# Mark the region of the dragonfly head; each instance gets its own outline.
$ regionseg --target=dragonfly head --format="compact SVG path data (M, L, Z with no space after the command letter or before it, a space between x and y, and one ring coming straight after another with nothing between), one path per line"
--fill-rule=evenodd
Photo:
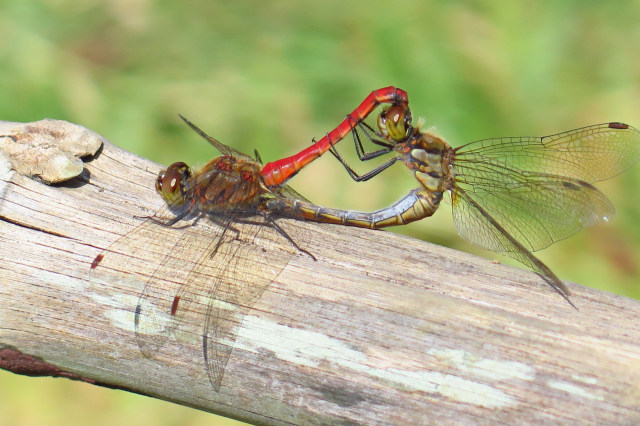
M412 119L411 112L408 106L398 104L394 104L381 113L378 118L378 126L383 136L390 142L402 142L410 135L412 127L411 124Z
M191 168L183 162L177 162L168 167L167 169L160 172L156 181L156 190L163 198L169 206L178 206L184 204L186 200L186 186L193 174Z

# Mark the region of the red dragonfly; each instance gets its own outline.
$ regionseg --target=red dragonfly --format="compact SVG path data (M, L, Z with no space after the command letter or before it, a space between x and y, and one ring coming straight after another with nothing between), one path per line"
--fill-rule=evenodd
M223 154L196 171L178 161L159 173L155 187L167 204L134 229L120 238L95 258L91 266L92 280L128 280L145 279L146 283L135 309L134 324L137 343L142 353L149 358L158 358L170 343L194 342L193 327L203 327L200 335L207 374L214 389L219 391L226 366L235 342L239 322L298 251L315 259L312 254L300 248L272 217L268 207L270 200L285 198L305 200L284 183L306 165L320 156L351 131L355 123L351 117L363 119L381 103L407 105L408 101L404 91L391 87L372 92L352 114L316 144L291 157L262 166L257 155L254 159L212 138L183 117L186 123Z
M278 187L299 172L302 168L328 151L338 142L354 129L357 124L363 122L379 104L389 104L408 107L408 94L403 90L390 86L372 91L357 108L342 121L340 125L313 144L302 151L292 156L266 164L262 169L260 173L265 184L269 188Z
M505 137L479 140L454 149L438 135L411 125L412 119L408 104L391 105L378 115L377 130L354 116L353 135L358 156L363 162L393 152L392 158L364 175L357 175L332 147L332 152L345 167L355 181L366 181L399 161L413 172L420 185L392 206L373 212L346 211L319 207L300 200L285 198L271 200L268 208L281 214L304 219L359 227L376 228L406 224L432 215L436 211L445 192L451 194L454 223L459 234L468 241L483 248L508 255L532 269L571 304L568 288L547 266L531 253L570 236L584 227L606 222L615 214L611 201L591 184L614 177L640 160L640 131L626 124L615 122L594 125L543 137ZM379 148L370 152L365 151L362 142L366 138Z

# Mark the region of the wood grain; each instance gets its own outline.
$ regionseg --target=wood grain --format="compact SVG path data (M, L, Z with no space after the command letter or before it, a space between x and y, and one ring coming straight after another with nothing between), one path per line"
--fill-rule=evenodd
M86 162L81 176L51 187L14 171L6 160L0 163L0 348L35 357L72 377L123 388L246 421L274 424L293 423L441 423L474 424L481 422L538 423L640 423L640 304L633 300L567 283L579 312L570 307L535 274L389 232L373 231L279 219L296 241L318 259L296 253L256 303L238 320L237 337L218 393L213 390L206 374L196 329L192 342L177 342L158 358L143 357L134 336L134 310L146 280L136 279L97 283L90 277L90 263L104 248L141 222L135 216L149 215L162 205L153 185L159 166L121 150L106 141L102 150Z

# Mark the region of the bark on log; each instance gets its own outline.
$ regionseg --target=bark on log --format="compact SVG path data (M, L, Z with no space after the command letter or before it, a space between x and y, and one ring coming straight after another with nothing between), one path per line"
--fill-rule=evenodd
M51 186L26 175L35 174L42 180L55 180L43 171L52 146L59 158L69 158L67 151L83 156L94 149L100 137L87 130L72 138L70 123L42 122L26 124L0 123L0 144L5 156L0 167L0 367L23 374L64 376L141 393L246 421L273 424L296 423L476 423L484 421L542 423L591 422L599 424L640 423L640 302L568 283L577 312L535 274L392 233L279 219L295 240L318 260L296 252L256 302L234 317L236 335L218 393L212 388L205 370L199 329L186 330L187 338L172 343L156 358L145 358L141 352L134 332L134 311L146 281L132 274L131 279L95 282L89 268L96 255L141 222L135 216L147 216L163 204L153 188L159 166L124 151L105 141L99 153L86 161L80 176ZM29 142L29 150L45 149L33 157L15 156L16 144ZM87 150L66 149L80 142ZM256 259L257 266L269 260Z

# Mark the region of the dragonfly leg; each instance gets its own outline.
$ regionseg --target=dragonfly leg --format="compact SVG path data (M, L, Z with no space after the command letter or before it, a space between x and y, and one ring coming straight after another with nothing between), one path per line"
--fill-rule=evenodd
M317 258L310 252L300 247L295 241L276 221L272 216L268 214L264 214L265 218L275 230L279 233L293 245L298 251L307 255L316 262Z
M334 147L330 151L333 156L344 166L346 170L349 175L354 181L359 182L367 181L373 177L376 176L388 168L392 165L397 161L402 159L402 157L398 156L392 158L388 161L384 163L372 170L362 175L360 175L351 168L348 164L337 151Z
M385 154L393 150L394 145L382 139L382 135L377 132L369 125L363 121L358 122L349 115L347 116L353 123L353 128L352 133L357 154L361 161L366 161ZM384 148L376 151L368 152L365 150L361 140L360 135L357 131L356 127L359 127L368 139L374 144ZM335 150L335 144L331 147Z
M187 216L192 210L193 205L191 204L184 208L172 218L168 220L160 218L154 215L152 216L134 216L134 218L139 219L148 219L159 225L167 227L171 227L172 226ZM191 224L187 224L189 225L184 226L191 226Z
M360 161L367 161L389 153L393 150L393 145L383 140L371 135L380 136L369 125L363 122L356 122L349 114L348 118L353 120L354 131L352 131L356 152ZM356 126L360 127L371 142L384 148L374 151L366 151L362 143L359 133L355 130ZM336 143L333 142L329 133L328 132L322 140L328 140L331 145L329 149L335 157L338 154L335 146ZM315 139L312 139L312 144L318 143Z

